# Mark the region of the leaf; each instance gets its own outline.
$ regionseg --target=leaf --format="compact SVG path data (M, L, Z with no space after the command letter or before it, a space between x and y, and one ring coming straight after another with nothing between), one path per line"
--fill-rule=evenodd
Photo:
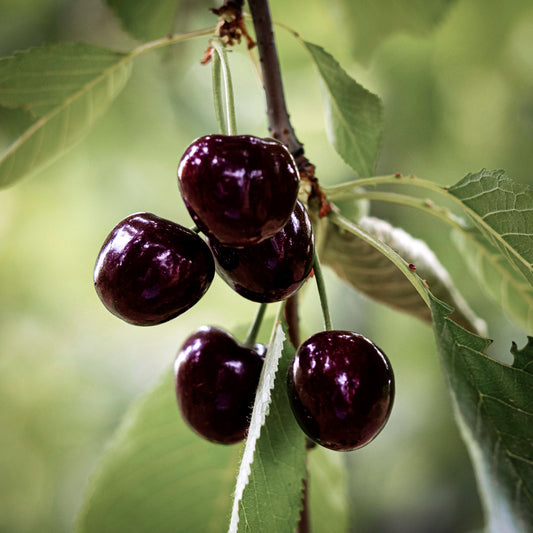
M328 266L342 279L367 296L379 302L430 323L432 319L430 310L409 279L380 251L352 233L342 230L337 224L329 222L321 259ZM428 284L431 290L440 298L456 307L454 318L471 331L484 331L486 327L483 321L476 316L454 286L449 274L426 243L413 237L403 230L392 226L387 222L376 218L364 216L359 220L358 225L361 229L384 244L395 252L408 264L414 265L416 271Z
M68 44L62 43L35 48L18 53L11 57L0 60L0 105L8 108L23 109L34 116L35 120L29 127L7 150L0 158L0 188L10 185L26 175L36 171L54 159L83 137L121 91L129 77L132 56L85 43Z
M512 367L489 358L484 352L490 341L467 332L447 317L451 309L431 295L434 330L442 366L452 398L456 417L473 462L490 532L495 533L528 533L533 523L533 405L533 338L529 338L528 343L521 351L512 346L515 362Z
M456 246L470 270L486 291L499 303L510 318L529 332L533 332L533 288L522 275L509 265L502 254L476 231L465 232L454 230L452 234L452 241Z
M292 414L286 390L286 377L289 364L294 354L294 349L286 338L285 326L277 323L262 373L250 425L249 433L238 474L229 531L233 533L243 531L258 533L264 532L293 533L298 523L302 504L302 491L306 470L305 460L306 452L305 437Z
M450 188L448 192L461 202L473 223L494 248L498 249L521 274L533 285L533 192L529 186L518 183L506 176L504 170L483 170L477 173L469 174L458 183Z
M106 3L120 20L125 30L138 40L143 41L147 41L163 37L172 31L175 16L179 7L179 2L175 0L106 0Z
M9 142L11 142L20 135L35 122L35 117L28 111L22 108L16 108L14 109L6 107L0 105L0 138Z
M138 400L130 409L106 453L96 475L91 481L87 497L78 519L77 531L91 533L109 532L118 533L136 532L183 533L225 532L231 503L231 495L241 447L216 445L208 442L195 435L182 420L175 400L172 369L168 368L158 386Z
M349 531L348 492L347 469L344 454L333 451L318 446L309 451L308 457L309 479L309 502L311 509L311 530L318 533L328 531L340 533Z
M349 36L352 40L353 48L358 58L367 58L381 42L392 35L399 32L408 33L416 35L427 35L443 18L449 7L453 5L454 0L375 0L371 2L363 0L343 0L340 5L341 15L345 24L348 20Z
M327 132L330 141L341 157L362 177L372 175L375 167L380 148L383 128L383 112L381 103L378 97L367 90L359 84L346 73L335 59L321 47L311 43L302 41L314 61L323 82Z

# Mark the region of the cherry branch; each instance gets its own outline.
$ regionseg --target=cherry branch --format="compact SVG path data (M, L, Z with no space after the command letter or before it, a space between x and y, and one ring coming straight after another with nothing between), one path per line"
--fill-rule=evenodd
M268 0L248 0L255 31L265 93L269 130L272 137L280 141L287 146L289 150L295 158L303 155L303 144L298 140L291 124L286 105L278 57L274 35L273 26Z

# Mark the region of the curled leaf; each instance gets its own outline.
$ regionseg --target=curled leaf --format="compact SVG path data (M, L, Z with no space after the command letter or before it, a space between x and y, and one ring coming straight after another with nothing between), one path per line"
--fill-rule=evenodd
M323 263L331 268L342 279L367 296L379 302L411 315L431 324L431 312L411 283L389 259L369 244L349 232L343 230L334 223L330 222L327 227L322 258ZM402 229L394 227L387 222L373 217L362 217L358 223L362 229L387 245L404 259L427 283L433 293L456 308L454 319L460 324L472 331L485 332L485 323L477 317L454 286L448 273L425 242L413 237Z

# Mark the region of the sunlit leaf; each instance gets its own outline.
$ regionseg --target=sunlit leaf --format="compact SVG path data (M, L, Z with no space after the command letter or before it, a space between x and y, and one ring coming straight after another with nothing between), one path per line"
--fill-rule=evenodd
M331 143L342 158L362 177L372 175L375 167L380 148L383 128L383 113L380 99L363 87L350 77L334 58L320 46L304 41L304 45L311 55L320 75L324 90L324 98L327 132Z
M528 332L533 332L533 287L522 275L509 265L502 254L476 231L466 233L455 230L452 234L452 242L457 246L462 258L469 267L475 279L479 281L483 288L499 303L510 318L520 325Z
M121 91L130 75L130 55L83 43L69 44L63 43L31 49L0 61L0 106L16 109L21 108L36 118L16 141L12 143L0 157L0 187L5 187L49 163L83 137Z
M227 522L231 505L231 494L242 446L227 446L212 444L195 435L182 421L175 399L172 369L169 368L158 385L139 400L129 411L121 427L107 451L97 473L92 480L85 503L79 517L77 531L90 533L111 532L116 533L139 532L198 533L227 531Z
M461 201L474 224L488 241L506 257L513 266L523 274L530 284L533 284L533 191L529 186L520 184L506 176L505 172L501 170L482 171L477 173L469 174L458 183L449 189L449 193Z
M281 324L277 324L266 359L259 385L250 425L249 433L238 474L229 532L243 531L257 533L284 532L291 533L295 531L300 516L303 483L306 473L305 457L306 453L305 437L292 414L286 390L287 369L294 354L294 349L288 340Z
M138 40L143 41L147 41L163 37L172 31L175 16L179 7L180 2L176 0L105 0L108 5L120 20L125 30Z
M486 356L484 352L490 341L467 332L447 317L450 308L435 298L431 296L434 330L443 369L453 401L456 417L473 461L487 518L488 530L492 533L528 533L533 523L533 409L533 339L520 351L513 345L514 366L508 366Z
M329 223L321 260L341 278L368 297L393 308L412 315L431 324L431 312L410 280L382 253L374 247L352 233L345 231L336 224ZM413 237L402 229L391 226L388 222L372 217L362 217L358 223L359 227L394 251L406 262L416 269L416 273L426 281L433 293L456 308L454 318L469 329L477 332L485 330L485 324L473 312L454 286L449 274L426 243Z

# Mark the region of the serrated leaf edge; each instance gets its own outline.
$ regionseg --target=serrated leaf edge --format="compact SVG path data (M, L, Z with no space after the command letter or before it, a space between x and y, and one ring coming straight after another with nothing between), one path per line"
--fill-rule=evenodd
M445 376L452 399L455 411L460 415L456 417L459 428L466 442L470 443L470 450L474 464L478 465L476 472L480 492L485 495L483 502L486 516L490 519L494 514L487 504L490 500L483 482L483 464L485 460L475 436L477 429L468 426L459 403L455 395L455 390L452 386L450 376L445 371ZM489 346L492 341L470 332L455 323L448 315L453 311L452 307L429 293L432 313L435 305L442 307L447 311L438 333L436 329L437 324L434 320L435 335L443 336L444 329L457 328L486 342L484 350ZM474 390L478 399L476 417L476 423L480 420L479 414L483 408L483 398L490 398L495 401L502 402L497 398L480 392L473 378L470 367L465 363L469 386ZM516 456L504 447L505 461L509 463L510 468L518 481L515 495L522 489L528 496L533 502L533 495L525 485L511 458ZM490 421L490 431L497 437L492 449L490 462L494 462L494 457L500 450L500 446L503 441L502 433L494 422L490 413L485 412L485 420ZM457 338L453 337L453 345L474 353L494 363L513 371L527 373L522 369L502 363L480 351L459 343ZM454 364L455 354L452 354L452 367ZM516 409L516 407L503 402L508 407ZM440 344L437 339L437 345L441 353ZM516 457L517 459L524 460L523 458ZM526 414L533 415L533 413Z
M251 418L248 435L237 477L229 528L229 533L237 533L239 522L239 509L245 489L249 482L251 472L251 468L254 458L256 443L260 436L262 427L269 412L272 397L271 392L273 388L286 336L281 325L279 318L276 320L265 361L258 385L254 407ZM281 304L279 314L283 308Z
M346 130L350 131L349 125L346 121L344 115L340 110L326 80L322 75L319 67L308 46L320 49L324 54L328 55L341 71L355 84L365 93L376 98L378 105L380 118L383 119L383 107L381 101L377 96L355 80L348 73L333 56L322 47L313 43L303 40L301 40L312 59L313 63L318 71L320 76L320 81L324 91L328 93L330 97L325 104L328 107L333 106L337 112L337 116L340 116L343 124ZM354 170L359 176L359 170L354 168L353 166L341 152L337 150L332 138L331 127L330 123L326 121L328 136L337 153L346 164ZM378 148L372 164L365 170L365 174L369 175L373 172L379 152L381 148L383 140L383 127L381 127L378 140ZM358 157L362 162L366 160L365 155L361 153L358 144L354 142L354 149L357 151Z

